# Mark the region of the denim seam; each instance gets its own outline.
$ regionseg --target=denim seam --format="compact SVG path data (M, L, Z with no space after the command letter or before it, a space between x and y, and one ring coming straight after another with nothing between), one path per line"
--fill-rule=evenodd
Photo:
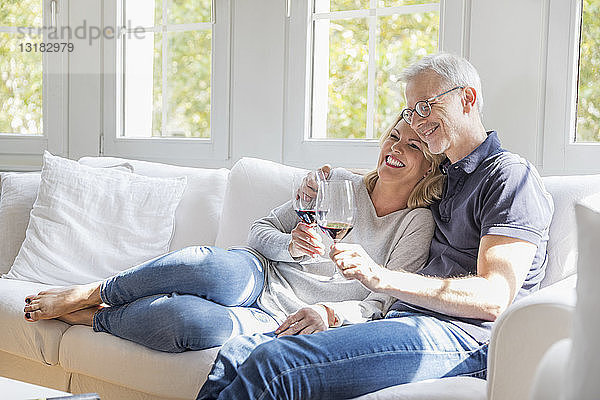
M323 366L335 364L342 362L369 357L389 354L404 353L408 352L418 354L469 354L480 350L480 348L469 351L440 352L438 351L410 351L406 350L388 351L361 355L339 360L308 364L291 368L280 373L271 379L257 400L262 400L267 393L268 389L274 381L279 379L283 376L296 371L317 366Z

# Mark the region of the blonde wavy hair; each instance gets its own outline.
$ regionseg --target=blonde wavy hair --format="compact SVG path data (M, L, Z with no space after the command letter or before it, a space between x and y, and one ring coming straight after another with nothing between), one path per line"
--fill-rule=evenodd
M425 159L431 163L431 172L417 183L413 189L408 199L407 206L411 208L427 207L441 198L445 176L441 172L439 166L445 158L445 155L437 155L430 152L426 144L421 147ZM364 177L364 181L369 194L371 194L379 177L377 169L367 173ZM400 113L391 125L380 139L380 147L382 147L384 142L391 136L392 131L396 125L403 119Z

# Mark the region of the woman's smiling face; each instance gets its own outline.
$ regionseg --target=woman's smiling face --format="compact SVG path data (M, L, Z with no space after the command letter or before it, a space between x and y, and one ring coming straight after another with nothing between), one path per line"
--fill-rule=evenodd
M425 143L419 139L418 135L412 130L410 126L401 119L392 129L389 135L382 144L379 157L378 166L378 172L379 178L383 181L396 182L401 182L414 186L426 175L432 164L425 157L422 150Z

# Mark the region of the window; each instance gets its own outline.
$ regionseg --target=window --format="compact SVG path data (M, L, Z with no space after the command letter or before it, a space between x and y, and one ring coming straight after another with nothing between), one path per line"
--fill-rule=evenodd
M39 168L42 153L45 148L56 154L66 155L67 149L67 75L67 59L70 47L62 46L63 39L50 35L54 29L62 27L65 23L65 15L56 10L56 2L49 0L3 0L0 10L0 169L27 170ZM49 49L56 50L56 46L63 51L49 51Z
M575 141L580 143L591 142L600 142L600 82L598 78L600 74L600 2L596 0L583 0L580 33L578 94L576 134Z
M597 0L580 0L571 2L551 2L548 11L548 32L546 74L545 115L543 149L543 174L562 173L581 173L598 172L598 159L600 152L599 118L600 114L600 86L597 78L600 71L599 35L600 31L600 5Z
M291 165L314 166L327 162L335 164L371 168L379 149L377 140L404 106L404 88L398 78L401 71L413 61L427 54L443 50L461 53L464 46L464 25L468 18L468 2L461 0L449 0L442 2L435 0L314 0L291 2L288 32L289 43L287 69L286 106L284 133L284 162Z
M210 115L212 28L212 9L211 0L171 1L125 0L124 19L132 26L124 33L125 37L123 45L124 85L124 129L120 134L125 137L187 137L210 138Z
M229 0L121 0L105 7L105 20L115 22L116 39L105 43L105 77L104 102L105 106L103 154L171 162L178 162L193 165L204 159L227 159L228 144L229 42Z
M403 88L397 78L398 73L414 59L437 51L439 32L439 0L316 0L312 14L313 31L312 44L313 53L312 84L312 121L311 138L366 139L376 138L386 129L403 106Z

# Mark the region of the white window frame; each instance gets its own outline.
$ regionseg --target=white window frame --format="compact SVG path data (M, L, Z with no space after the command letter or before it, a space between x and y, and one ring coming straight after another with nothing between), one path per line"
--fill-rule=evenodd
M52 53L46 52L42 53L43 83L43 96L42 101L43 119L42 134L0 133L0 170L25 171L40 169L41 164L41 156L45 149L57 155L67 156L68 151L67 147L68 137L68 51ZM68 0L56 0L56 17L55 22L58 29L68 24ZM51 27L51 0L44 0L43 5L43 27ZM0 27L0 32L7 33L20 34L16 27ZM41 40L45 43L53 41L44 36ZM27 42L28 38L23 38L23 42ZM66 40L58 39L57 41L61 42ZM43 31L48 34L48 29Z
M230 74L230 34L231 9L230 0L213 0L214 14L212 43L211 90L211 107L210 138L136 138L120 137L119 133L123 131L123 109L122 96L123 90L122 44L120 38L110 39L104 38L102 53L103 60L102 87L102 123L100 143L100 155L123 157L193 166L203 165L205 160L227 160L229 156L230 131L229 126ZM122 0L104 2L104 27L122 27Z
M581 18L581 1L551 1L549 5L545 104L543 150L542 162L544 174L580 173L599 172L598 161L600 157L600 143L575 143L575 138L579 59L579 46Z
M311 127L311 71L313 62L312 57L312 18L311 14L312 0L304 1L288 1L288 14L287 37L288 41L286 63L286 82L283 155L284 164L314 167L326 162L334 164L360 168L372 168L379 151L378 139L321 139L309 138ZM468 30L471 0L440 0L440 28L439 49L468 57ZM371 11L366 10L363 14Z

